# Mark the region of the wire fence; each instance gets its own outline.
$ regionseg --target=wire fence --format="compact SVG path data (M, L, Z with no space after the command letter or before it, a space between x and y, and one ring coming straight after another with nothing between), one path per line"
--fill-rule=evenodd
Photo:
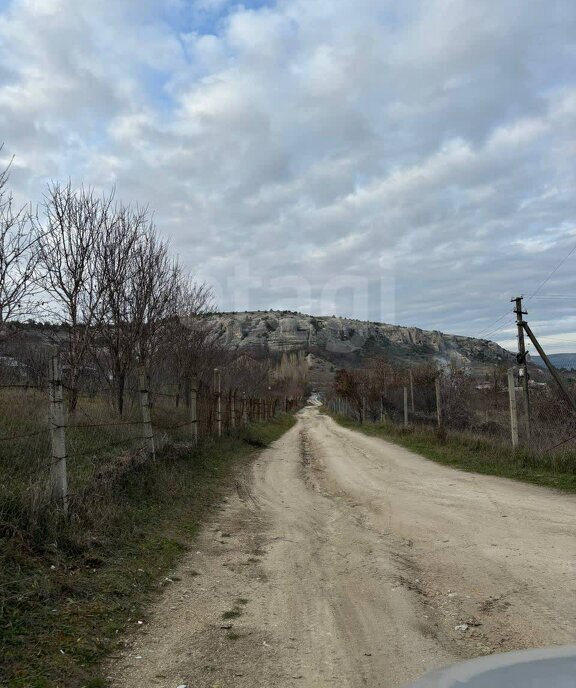
M414 383L407 379L402 383L382 387L381 391L368 384L364 394L360 391L353 395L342 396L335 392L326 399L327 406L335 412L360 422L386 422L414 427L441 428L446 431L460 432L487 439L502 446L524 446L536 453L545 454L556 453L560 454L573 453L576 449L576 415L553 386L535 382L529 389L529 410L515 370L511 383L505 379L485 381L463 375L446 374L425 383Z
M26 505L32 515L35 505L45 504L55 496L59 498L65 510L73 500L100 480L113 465L137 455L147 455L152 460L168 445L181 444L198 445L209 438L230 434L252 423L271 419L277 413L294 409L300 400L271 394L264 396L249 395L236 388L221 385L219 371L209 381L192 377L183 381L179 375L171 376L164 371L144 370L130 371L120 386L117 379L96 369L88 368L75 375L61 364L57 354L34 370L7 357L0 358L0 496L4 520L10 522L8 511L20 511Z

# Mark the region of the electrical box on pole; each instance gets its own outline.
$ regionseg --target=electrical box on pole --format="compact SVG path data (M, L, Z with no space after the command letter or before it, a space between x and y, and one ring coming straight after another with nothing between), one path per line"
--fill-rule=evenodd
M522 310L522 297L515 297L510 301L515 302L515 308L517 327L518 347L517 362L519 366L519 376L523 391L524 403L525 408L524 421L526 440L530 439L530 411L529 388L529 378L527 362L526 360L527 352L525 348L524 333L523 327L524 323L523 316L526 312Z

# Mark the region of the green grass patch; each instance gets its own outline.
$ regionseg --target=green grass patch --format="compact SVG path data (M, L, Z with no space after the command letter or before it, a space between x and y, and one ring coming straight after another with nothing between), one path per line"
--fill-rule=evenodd
M522 448L515 451L488 438L462 433L448 432L445 437L438 436L435 429L417 426L405 428L386 421L382 423L361 423L323 409L324 413L330 416L342 426L391 441L436 462L462 470L505 477L571 492L576 492L576 456L572 453L544 455L532 452L527 448Z
M171 585L170 572L190 545L203 520L224 494L233 489L235 472L247 464L256 453L255 447L265 447L289 429L295 421L291 415L282 415L266 423L257 423L233 436L207 441L199 448L172 447L164 449L155 462L130 460L126 457L102 481L75 495L69 521L40 510L32 524L27 520L19 502L0 504L0 685L12 688L74 688L106 686L98 668L100 661L117 646L122 632L146 618L146 608L164 586Z

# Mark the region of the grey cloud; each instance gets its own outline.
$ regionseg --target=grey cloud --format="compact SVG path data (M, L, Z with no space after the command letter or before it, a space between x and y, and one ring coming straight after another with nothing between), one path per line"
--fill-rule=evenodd
M37 199L49 175L102 185L116 183L121 197L154 206L158 223L190 268L216 282L223 309L233 306L236 288L253 308L309 306L314 312L334 298L346 315L353 303L342 283L369 295L395 282L395 321L468 334L479 334L509 307L508 299L516 292L531 293L576 241L576 78L576 7L571 0L514 2L510 0L405 2L365 0L285 0L267 8L249 10L216 0L171 4L171 10L203 20L212 16L211 34L168 23L153 0L73 3L69 0L19 0L0 18L0 35L8 55L0 72L1 127L8 151L18 156L13 181L22 195ZM534 300L530 306L543 333L576 331L566 302ZM545 286L549 293L574 293L574 272L568 264ZM367 307L373 320L391 312L370 295ZM507 320L495 335L508 337Z

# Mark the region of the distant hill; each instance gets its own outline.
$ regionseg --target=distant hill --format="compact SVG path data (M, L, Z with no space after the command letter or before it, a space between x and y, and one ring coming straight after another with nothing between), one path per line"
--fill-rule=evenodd
M552 363L556 368L561 368L569 370L576 370L576 353L558 353L556 354L548 354L548 357ZM541 368L546 368L545 364L543 360L540 356L532 355L530 357L530 361Z
M515 366L515 356L492 341L422 329L332 316L313 316L290 311L270 311L223 313L208 316L214 323L216 335L221 344L241 352L274 357L280 360L301 362L306 359L311 383L320 390L330 385L337 369L358 367L371 357L381 358L398 367L405 367L431 361L447 366L451 360L477 374L481 374L492 370L495 365ZM35 356L42 346L64 341L66 334L64 328L42 324L14 323L0 330L0 354L23 361ZM571 357L576 368L576 354L557 354ZM536 357L532 357L533 362L539 365ZM538 367L533 369L537 376Z
M229 347L247 351L251 349L273 353L305 352L309 359L311 380L321 388L328 384L337 368L360 366L364 360L373 356L384 357L391 363L400 366L410 365L432 360L444 366L453 360L479 373L501 364L514 365L514 358L512 354L495 343L488 340L424 330L414 327L408 327L329 316L314 316L288 311L258 311L254 312L224 313L213 316L220 341Z

